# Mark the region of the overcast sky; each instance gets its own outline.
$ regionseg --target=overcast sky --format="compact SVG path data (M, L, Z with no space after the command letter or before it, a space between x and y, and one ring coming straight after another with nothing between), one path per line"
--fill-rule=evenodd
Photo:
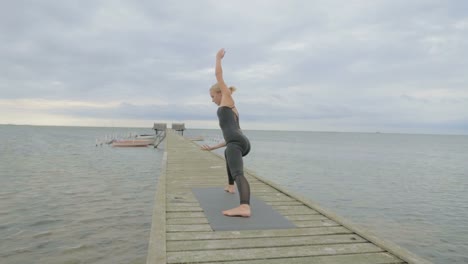
M47 125L114 126L152 127L153 122L185 122L188 128L218 128L216 105L211 102L208 90L215 81L214 73L215 53L223 46L227 51L223 64L226 83L239 89L233 96L239 109L242 129L253 129L419 133L468 134L468 1L395 0L381 1L148 1L110 1L17 0L0 2L0 123Z

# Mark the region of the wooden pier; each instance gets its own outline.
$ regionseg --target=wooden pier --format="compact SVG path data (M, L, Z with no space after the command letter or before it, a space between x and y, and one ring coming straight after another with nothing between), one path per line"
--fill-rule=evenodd
M224 158L213 153L201 150L198 145L168 129L161 173L159 178L155 198L153 218L146 264L185 263L275 264L284 263L359 264L382 263L431 263L389 242L385 241L354 225L310 201L258 176L246 169L246 176L250 184L252 195L264 201L296 225L294 229L225 231L213 231L201 207L190 189L196 187L224 187L227 178Z

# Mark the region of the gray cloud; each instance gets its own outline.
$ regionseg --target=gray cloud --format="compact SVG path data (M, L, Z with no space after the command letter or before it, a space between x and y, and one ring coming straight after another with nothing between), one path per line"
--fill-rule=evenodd
M468 89L467 64L468 28L467 3L460 1L376 1L348 1L344 7L342 1L239 1L230 3L213 1L136 1L81 1L75 2L47 1L10 1L3 3L0 12L0 106L23 99L37 99L115 104L106 108L92 106L43 108L37 112L87 118L117 118L151 120L160 118L178 120L216 120L215 107L211 106L207 90L215 80L213 75L214 55L220 46L227 49L224 65L226 82L240 88L236 96L243 120L254 123L280 123L286 120L296 120L295 128L308 122L308 129L321 128L321 121L339 130L347 131L359 127L379 128L404 132L420 125L420 132L468 133L464 122L468 119ZM0 122L11 123L5 116Z

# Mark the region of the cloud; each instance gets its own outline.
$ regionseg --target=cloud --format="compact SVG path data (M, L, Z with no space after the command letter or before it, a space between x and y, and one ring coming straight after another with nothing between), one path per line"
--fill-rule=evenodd
M468 81L467 72L468 19L465 13L468 3L431 1L349 1L344 8L342 1L243 1L219 3L215 1L178 2L154 1L82 1L75 3L48 1L33 2L20 0L6 2L0 11L0 112L0 123L14 123L13 115L23 123L37 123L38 118L28 120L28 113L42 114L41 122L45 124L62 124L67 117L83 125L97 124L97 120L146 121L157 119L195 121L204 126L217 127L215 110L207 91L214 82L214 57L218 48L224 47L227 51L223 64L226 82L239 88L235 95L245 128L276 127L304 130L331 129L340 131L373 130L450 133L468 133L464 124L468 117L466 105Z

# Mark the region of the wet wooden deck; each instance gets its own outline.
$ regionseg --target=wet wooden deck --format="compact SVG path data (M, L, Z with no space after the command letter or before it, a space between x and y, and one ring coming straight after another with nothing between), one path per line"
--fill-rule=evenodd
M157 186L147 260L147 264L182 263L237 263L241 264L318 263L322 264L333 263L359 264L382 263L431 263L391 243L380 239L365 230L350 223L316 204L256 175L247 169L246 174L251 187L252 194L269 204L296 225L295 229L229 231L213 231L201 207L191 191L191 187L207 187L224 186L226 181L226 170L223 158L210 152L200 150L199 146L174 132L168 131L167 136L161 174Z

